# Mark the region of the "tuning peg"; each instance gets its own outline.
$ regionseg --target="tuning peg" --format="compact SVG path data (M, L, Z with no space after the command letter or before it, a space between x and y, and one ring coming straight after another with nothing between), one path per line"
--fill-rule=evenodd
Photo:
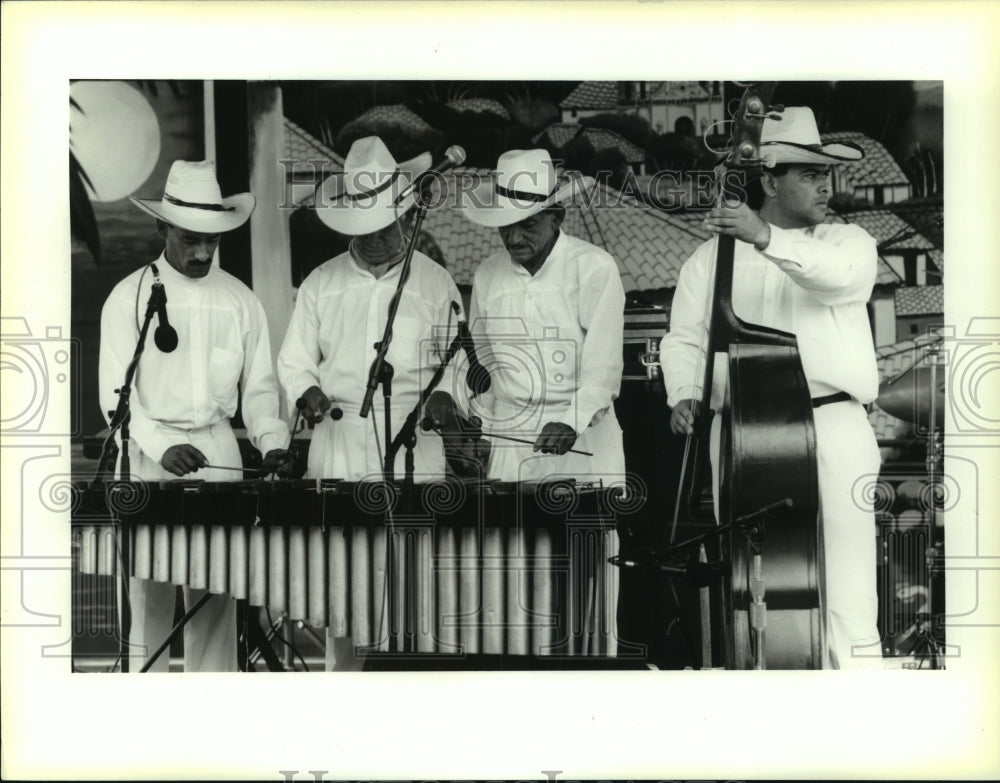
M758 146L749 140L745 140L738 146L738 157L740 160L747 161L756 159L758 154Z

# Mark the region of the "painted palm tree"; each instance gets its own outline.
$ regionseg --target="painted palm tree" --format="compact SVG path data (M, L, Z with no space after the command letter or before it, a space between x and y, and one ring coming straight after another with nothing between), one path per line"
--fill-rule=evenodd
M87 192L88 187L93 191L93 185L74 153L71 136L69 155L69 179L70 219L71 236L84 242L97 264L101 264L101 241L94 210ZM70 107L84 115L83 108L70 96Z

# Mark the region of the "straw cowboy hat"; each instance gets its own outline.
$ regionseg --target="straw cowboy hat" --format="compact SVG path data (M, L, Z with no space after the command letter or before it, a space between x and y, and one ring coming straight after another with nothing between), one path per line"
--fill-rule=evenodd
M822 144L813 112L809 107L787 107L780 115L780 119L765 118L761 131L760 154L767 169L779 164L821 164L826 165L861 160L865 152L859 147L850 143L838 143Z
M554 164L546 150L511 150L501 155L492 176L485 182L463 194L462 205L465 215L474 223L489 227L503 227L523 220L554 204L567 200L576 193L593 186L594 178L578 176L560 185Z
M316 211L321 220L332 229L345 235L365 235L389 226L416 203L416 192L405 192L419 174L429 169L432 161L430 153L424 153L406 162L397 163L381 139L375 136L358 139L352 144L344 163L344 171L335 173L325 179L317 190Z
M130 200L143 211L162 221L186 230L202 233L212 234L228 232L241 226L249 217L255 206L255 197L249 193L243 193L223 198L216 176L214 165L208 161L192 162L179 160L172 163L161 199L144 199L131 196Z

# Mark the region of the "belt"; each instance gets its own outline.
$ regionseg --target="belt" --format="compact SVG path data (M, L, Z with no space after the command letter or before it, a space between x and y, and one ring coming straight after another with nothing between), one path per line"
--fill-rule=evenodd
M853 401L854 399L849 393L842 391L840 392L820 397L812 398L812 406L814 409L829 404L841 402Z

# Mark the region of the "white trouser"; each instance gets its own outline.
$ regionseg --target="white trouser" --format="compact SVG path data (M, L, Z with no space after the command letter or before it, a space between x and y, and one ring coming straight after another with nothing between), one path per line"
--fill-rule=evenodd
M861 488L867 476L869 482L877 479L881 463L880 453L863 406L858 401L831 403L814 409L820 517L821 596L824 609L824 627L826 646L823 656L823 669L882 669L880 634L878 628L877 565L877 532L873 508ZM716 500L718 496L717 469L721 416L713 418L710 449Z
M335 422L328 415L316 425L310 444L306 478L342 479L346 481L379 480L382 474L385 445L384 410L381 400L377 400L366 418L360 417L359 406L339 401L333 403L343 410L343 417ZM437 433L424 431L417 426L414 453L414 474L416 482L425 482L444 478L445 464L441 438ZM407 404L391 406L391 424L394 436L403 425L413 406ZM406 449L402 447L397 454L394 468L396 480L404 479ZM378 439L375 434L375 427L378 431Z
M212 596L184 627L185 672L237 672L236 601L229 595L217 594ZM147 659L167 637L172 627L175 609L176 585L143 579L129 578L131 618L129 672L138 672ZM174 438L175 444L190 443L201 451L212 465L237 467L242 465L238 444L228 421L224 421L210 427L188 433L165 426L160 431ZM178 479L141 451L134 443L130 443L129 453L132 478L153 482ZM232 481L240 476L239 472L208 469L202 469L183 478L211 481ZM193 606L207 591L184 587L183 594L186 608ZM169 672L169 650L164 650L149 671Z

